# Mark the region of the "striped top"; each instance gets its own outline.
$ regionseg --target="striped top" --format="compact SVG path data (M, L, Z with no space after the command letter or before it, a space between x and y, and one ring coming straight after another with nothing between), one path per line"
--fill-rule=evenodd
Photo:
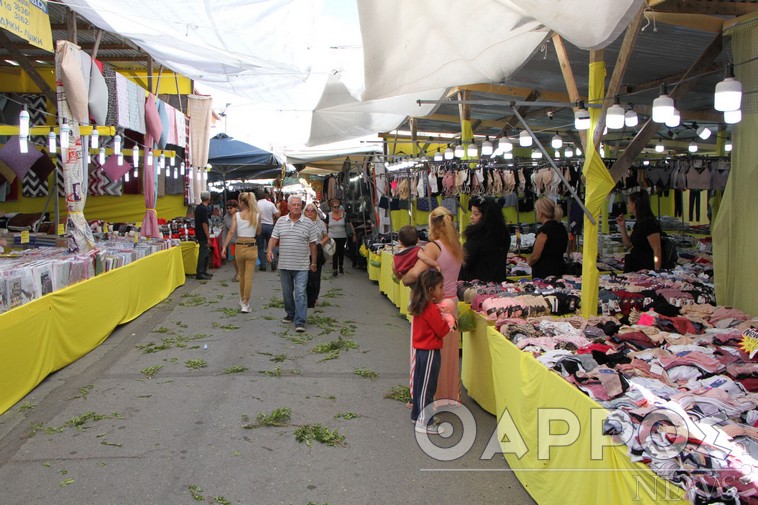
M271 237L279 240L279 253L278 268L282 270L308 270L310 266L310 243L319 242L319 230L311 220L303 216L297 221L291 221L289 214L280 218L275 224Z

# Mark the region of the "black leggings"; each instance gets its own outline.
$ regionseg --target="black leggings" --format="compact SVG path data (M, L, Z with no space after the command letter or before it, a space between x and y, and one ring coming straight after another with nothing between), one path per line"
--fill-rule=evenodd
M345 246L348 238L334 238L335 244L336 242L335 252L333 256L333 270L343 269L344 260L345 252Z

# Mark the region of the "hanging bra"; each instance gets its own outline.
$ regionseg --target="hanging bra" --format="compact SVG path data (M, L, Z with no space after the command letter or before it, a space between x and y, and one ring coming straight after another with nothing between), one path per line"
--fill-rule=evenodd
M692 160L691 165L686 175L686 188L692 190L708 190L711 186L711 171L704 160L699 159L697 160Z

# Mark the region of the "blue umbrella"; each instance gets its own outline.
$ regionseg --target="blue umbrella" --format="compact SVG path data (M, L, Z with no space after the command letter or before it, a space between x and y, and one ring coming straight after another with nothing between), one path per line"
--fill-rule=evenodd
M275 157L272 153L247 143L235 139L223 133L220 133L210 139L208 162L212 166L209 180L226 180L230 178L263 178L269 176L274 176L281 171L282 162Z

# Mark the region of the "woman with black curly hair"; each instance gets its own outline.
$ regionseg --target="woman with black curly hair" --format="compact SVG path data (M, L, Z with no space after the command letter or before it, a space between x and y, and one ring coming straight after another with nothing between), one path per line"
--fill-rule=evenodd
M506 280L507 255L510 245L511 237L501 209L493 199L478 196L471 200L471 212L470 223L464 231L464 263L459 276L459 280L477 280L485 282L502 282Z

